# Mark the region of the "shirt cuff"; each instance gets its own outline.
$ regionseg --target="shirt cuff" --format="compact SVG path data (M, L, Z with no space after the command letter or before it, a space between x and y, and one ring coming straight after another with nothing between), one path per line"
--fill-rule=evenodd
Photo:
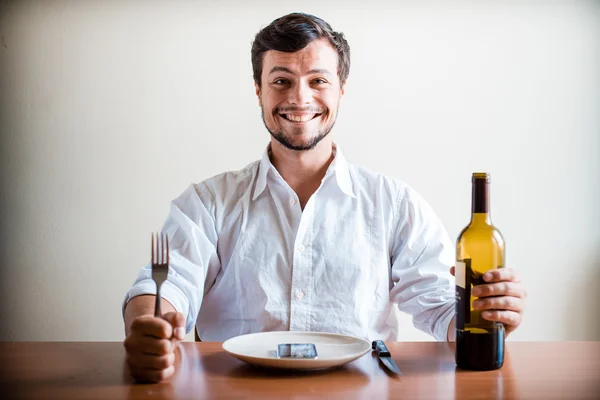
M193 323L194 319L189 317L189 303L183 292L176 286L167 280L163 284L161 287L161 297L169 302L174 307L176 311L182 313L186 318L186 332L189 333L193 327ZM122 309L123 318L126 305L134 297L142 295L156 295L156 285L152 279L146 279L136 283L126 294L123 302Z
M434 336L437 341L448 341L448 330L450 323L455 315L455 302L454 301L446 305L447 309L438 317L438 321L434 330Z

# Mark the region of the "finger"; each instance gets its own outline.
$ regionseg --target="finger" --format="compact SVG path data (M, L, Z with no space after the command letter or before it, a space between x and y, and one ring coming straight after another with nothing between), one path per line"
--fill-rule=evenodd
M163 370L173 365L175 360L175 353L169 353L161 356L142 354L132 354L127 356L126 360L129 366L133 369L142 369L159 370Z
M500 322L512 327L511 330L515 327L521 323L521 317L519 313L511 311L485 311L481 313L483 318L487 320Z
M158 338L162 338L167 339L171 338L172 334L172 325L163 319L155 317L150 315L143 315L135 318L131 325L131 331L137 333L141 335L152 336Z
M515 270L511 268L499 268L486 272L483 276L484 281L492 283L493 282L509 281L516 282L521 282Z
M183 314L178 312L170 312L163 315L162 318L166 321L170 323L173 329L173 337L180 340L185 340L185 328L186 322L185 318Z
M473 296L478 297L501 296L508 296L521 298L525 298L525 290L522 284L515 282L499 282L501 283L486 284L478 285L473 288L471 292Z
M502 296L498 297L494 297L482 298L478 299L473 302L473 308L476 310L491 310L510 311L521 312L523 309L523 302L520 298L508 296Z
M131 375L136 381L148 383L156 383L167 379L172 376L175 370L173 365L163 370L137 369L131 369Z
M455 276L455 268L453 265L450 269L450 274L453 276Z
M169 339L160 339L150 336L144 336L132 334L127 337L124 342L124 345L128 353L135 353L153 355L161 356L173 352L175 348L176 343Z

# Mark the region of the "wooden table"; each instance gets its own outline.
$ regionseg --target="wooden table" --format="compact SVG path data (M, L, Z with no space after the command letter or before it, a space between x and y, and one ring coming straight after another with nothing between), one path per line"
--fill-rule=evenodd
M185 398L208 399L212 398L301 399L319 398L332 399L349 399L362 398L373 400L392 398L405 399L556 399L564 400L585 399L600 399L600 342L507 342L507 354L504 367L498 371L472 372L457 370L454 361L453 344L428 342L386 343L394 359L405 375L399 378L388 375L371 353L343 367L327 371L298 373L259 369L247 365L224 352L220 343L183 343L178 351L176 376L159 384L136 384L132 382L124 360L125 351L121 342L2 342L0 346L0 398L39 399L140 399Z

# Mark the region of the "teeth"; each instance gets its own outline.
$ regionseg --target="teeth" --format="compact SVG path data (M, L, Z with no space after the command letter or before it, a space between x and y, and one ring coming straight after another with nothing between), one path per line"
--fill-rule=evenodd
M285 114L284 114L287 119L294 122L305 122L310 120L313 119L316 114L301 115Z

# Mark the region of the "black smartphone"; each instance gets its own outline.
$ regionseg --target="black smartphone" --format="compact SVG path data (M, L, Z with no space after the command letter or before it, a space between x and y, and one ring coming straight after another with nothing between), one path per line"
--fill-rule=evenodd
M278 345L277 358L308 359L318 359L316 348L314 344L310 343L286 343Z

